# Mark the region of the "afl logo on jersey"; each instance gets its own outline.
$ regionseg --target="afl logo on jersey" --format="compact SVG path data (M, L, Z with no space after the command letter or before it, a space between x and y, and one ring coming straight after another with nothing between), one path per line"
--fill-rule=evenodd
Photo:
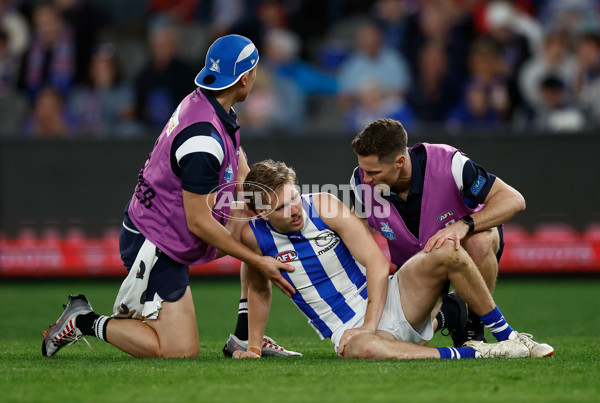
M299 254L295 251L293 251L289 250L291 251L286 251L282 252L275 256L275 258L279 261L283 263L287 263L297 259Z
M234 177L233 176L233 170L231 162L227 167L223 176L223 179L228 183L232 181Z
M395 240L396 236L394 232L391 228L388 222L380 222L380 232L386 239L391 240Z
M454 211L453 210L449 210L445 212L438 217L438 221L441 222L445 221L446 220L454 215Z

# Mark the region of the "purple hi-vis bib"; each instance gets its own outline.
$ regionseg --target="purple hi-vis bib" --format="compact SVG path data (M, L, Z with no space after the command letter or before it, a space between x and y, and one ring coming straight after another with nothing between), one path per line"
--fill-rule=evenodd
M170 160L172 144L177 134L185 128L199 122L209 122L216 128L223 142L224 148L224 157L219 175L219 196L213 210L213 217L225 226L230 210L230 203L233 199L238 166L238 151L213 107L200 90L195 90L184 99L175 111L156 142L153 150L143 169L139 172L138 181L128 212L131 219L141 233L162 251L175 260L184 264L200 264L214 260L218 251L189 231L184 211L181 180L173 173ZM239 130L236 134L236 144L239 144Z
M387 239L392 263L400 266L411 257L423 249L429 238L441 229L465 216L481 209L484 205L480 205L473 209L469 208L464 202L452 174L452 158L458 150L448 145L437 144L419 143L410 148L424 147L427 154L418 238L411 233L388 197L381 196L372 185L364 183L364 171L359 169L362 199L369 225L380 232Z

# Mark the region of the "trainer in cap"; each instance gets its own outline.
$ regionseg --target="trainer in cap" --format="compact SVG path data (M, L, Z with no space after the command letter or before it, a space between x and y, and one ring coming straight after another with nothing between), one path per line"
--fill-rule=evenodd
M247 38L243 36L233 34L221 37L214 42L208 50L206 57L205 66L195 78L195 84L200 87L211 90L220 90L225 89L235 84L243 74L255 67L258 62L259 57L258 52L254 44Z

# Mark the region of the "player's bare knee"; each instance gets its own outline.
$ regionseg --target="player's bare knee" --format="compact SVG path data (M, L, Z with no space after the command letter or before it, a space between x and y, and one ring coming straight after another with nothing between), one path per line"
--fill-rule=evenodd
M374 340L373 336L364 334L355 336L351 339L345 347L344 351L343 358L366 359L371 359L376 358L376 348L377 340Z
M438 259L438 267L448 271L459 271L466 270L469 265L470 258L467 252L462 247L457 250L453 241L447 240L438 250L437 261Z
M461 248L457 251L455 247L455 243L451 240L447 240L438 248L434 248L430 253L437 264L437 266L447 266L455 264L461 263L464 257L462 255L463 249Z

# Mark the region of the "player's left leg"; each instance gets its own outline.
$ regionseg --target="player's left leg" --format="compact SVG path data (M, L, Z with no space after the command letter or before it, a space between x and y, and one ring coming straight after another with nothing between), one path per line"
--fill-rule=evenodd
M531 338L512 329L496 305L481 275L470 257L463 248L456 250L452 241L446 241L440 248L426 254L421 251L406 262L398 272L398 279L400 298L403 312L406 319L415 330L425 326L430 319L429 315L445 282L449 280L459 295L478 316L499 342L506 340L518 340L527 346L532 356L545 356L552 355L554 350L551 346L534 342Z
M485 343L457 348L433 348L395 339L390 333L378 330L377 334L360 334L354 337L349 341L344 350L343 358L374 359L450 359L473 358L523 358L529 356L529 351L523 344L512 340L490 344Z

